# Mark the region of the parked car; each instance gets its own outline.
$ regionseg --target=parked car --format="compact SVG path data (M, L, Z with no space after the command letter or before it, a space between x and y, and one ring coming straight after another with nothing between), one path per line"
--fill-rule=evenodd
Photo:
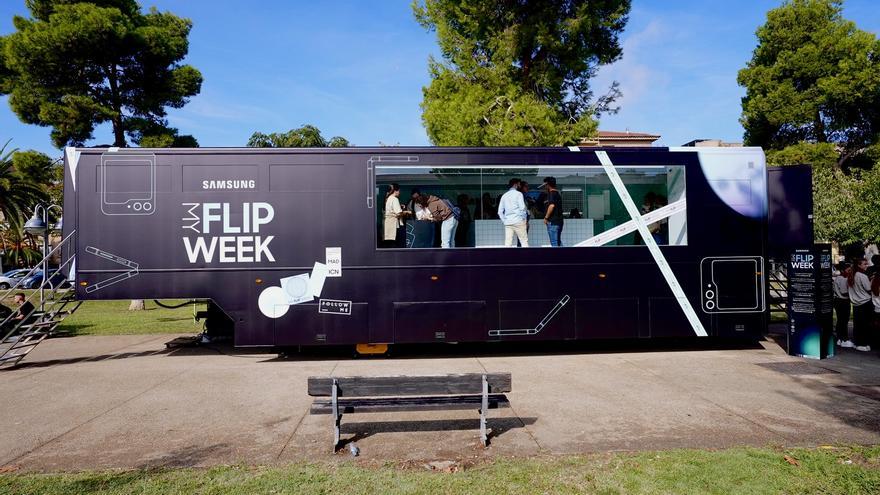
M64 274L57 271L57 269L49 269L49 283L44 288L63 288L69 286L69 283ZM34 274L23 281L20 287L27 289L39 289L41 284L43 283L44 276L42 270L38 270Z
M3 273L0 277L0 290L8 289L16 285L22 277L24 277L31 269L14 269Z

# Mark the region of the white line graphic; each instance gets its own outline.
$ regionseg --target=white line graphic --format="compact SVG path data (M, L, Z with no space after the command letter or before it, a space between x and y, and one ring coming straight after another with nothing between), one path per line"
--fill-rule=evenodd
M633 219L620 225L578 243L574 247L591 247L600 246L626 235L637 230L637 226ZM686 199L682 199L663 207L645 214L642 217L647 225L662 220L682 211L686 211Z
M102 289L114 284L138 275L139 271L139 264L116 255L91 246L86 246L86 252L123 266L130 269L129 271L119 274L86 287L86 292L91 293Z
M635 224L644 241L676 299L695 332L699 336L708 336L706 331L668 264L663 254L650 232L648 226L629 193L606 152L597 150L595 153L612 183L617 193Z
M535 335L541 332L546 325L555 317L570 300L569 295L564 295L543 319L539 323L534 329L509 329L493 330L489 331L489 336L506 336L529 335Z

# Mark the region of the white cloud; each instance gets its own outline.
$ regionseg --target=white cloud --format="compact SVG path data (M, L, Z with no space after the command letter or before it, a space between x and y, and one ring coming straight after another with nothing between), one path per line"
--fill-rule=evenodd
M667 73L656 70L649 65L650 55L654 47L673 35L672 30L662 21L656 19L649 22L643 29L624 38L622 44L623 53L622 58L613 64L601 68L594 81L593 87L596 94L601 94L615 81L619 81L623 97L616 103L622 107L636 105L647 93L661 91L668 84L670 79Z

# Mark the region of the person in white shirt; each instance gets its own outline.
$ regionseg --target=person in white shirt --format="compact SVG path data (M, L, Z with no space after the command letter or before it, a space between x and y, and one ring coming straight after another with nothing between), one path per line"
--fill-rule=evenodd
M853 340L856 350L863 351L870 351L870 335L874 311L871 294L871 283L865 272L868 266L868 262L864 257L855 261L848 279L848 294L853 306Z
M837 336L837 345L843 347L854 347L853 343L849 340L848 328L851 312L851 303L849 297L848 276L851 269L842 261L838 266L833 278L833 304L837 319L835 328L835 332Z
M400 207L400 187L397 183L393 183L388 186L388 192L385 193L385 214L382 226L382 238L385 242L384 247L404 247L405 233L403 226L404 219L409 213Z
M430 211L420 203L417 199L420 195L420 189L414 189L411 194L411 199L409 203L409 211L411 211L415 219L421 221L432 221L432 215Z
M510 247L515 246L514 236L518 239L521 246L529 248L527 228L527 223L528 213L523 196L521 192L521 180L517 178L513 178L509 180L509 190L501 196L498 209L498 215L505 227L505 246Z
M875 347L880 346L880 273L876 272L872 280L871 287L872 303L874 311L873 320L873 327L871 331L871 339Z

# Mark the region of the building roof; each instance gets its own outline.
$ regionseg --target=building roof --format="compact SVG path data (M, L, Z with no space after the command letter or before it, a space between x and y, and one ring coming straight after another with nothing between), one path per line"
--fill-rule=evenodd
M599 146L624 147L635 147L652 146L661 136L657 134L639 132L623 131L611 131L599 130L596 134L590 137L582 139L579 145L593 147Z
M607 131L599 130L597 138L602 139L636 139L641 140L653 138L655 140L660 138L662 136L655 134L626 131Z

